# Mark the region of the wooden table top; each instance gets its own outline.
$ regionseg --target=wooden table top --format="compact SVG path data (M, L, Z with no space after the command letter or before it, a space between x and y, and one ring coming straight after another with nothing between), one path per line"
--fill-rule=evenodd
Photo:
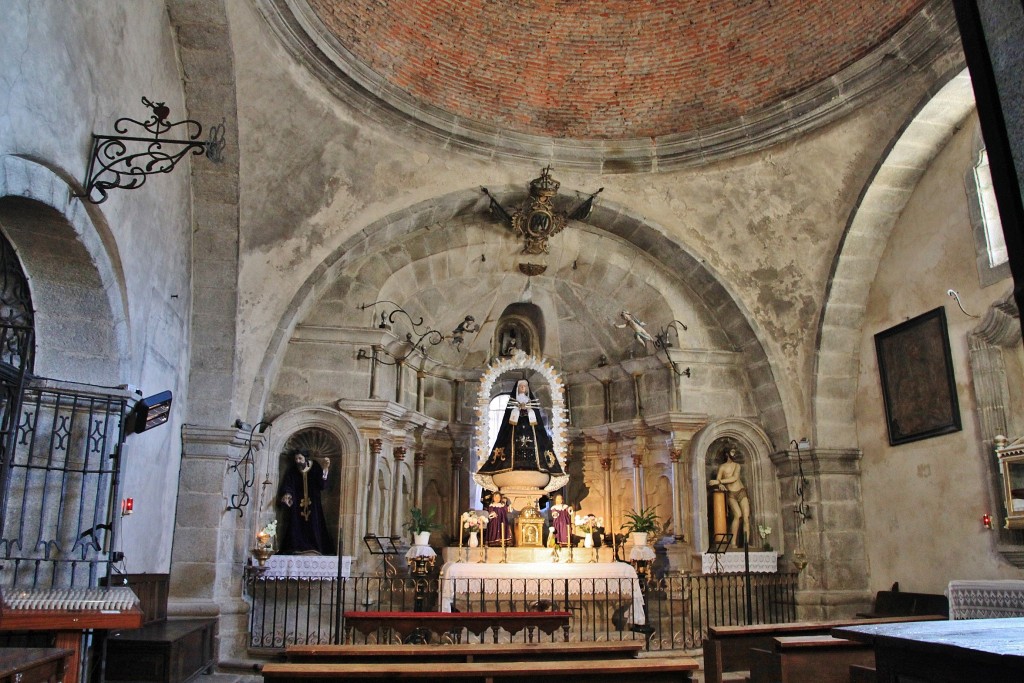
M953 653L967 657L990 656L994 655L1003 658L1019 658L1024 664L1024 618L1006 618L999 619L955 620L843 626L833 629L834 636L871 644L877 647L898 647L915 651Z

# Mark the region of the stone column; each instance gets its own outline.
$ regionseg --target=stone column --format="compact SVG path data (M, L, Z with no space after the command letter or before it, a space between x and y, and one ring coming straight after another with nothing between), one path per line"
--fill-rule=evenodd
M613 495L611 470L612 460L608 457L601 457L600 463L603 473L603 484L605 495L605 502L604 517L609 528L612 528L612 499Z
M422 507L423 471L426 460L426 453L421 450L414 453L414 475L413 498L413 505L416 507Z
M371 359L370 378L369 399L380 399L379 392L379 382L378 373L379 357L381 346L374 344L371 349Z
M638 449L632 456L634 487L634 509L638 511L645 507L645 491L644 480L643 457L643 452Z
M402 465L407 449L403 446L398 446L393 449L393 458L394 466L392 492L392 497L390 533L391 536L401 536L401 507L402 500L401 481Z
M395 364L396 379L395 384L395 393L394 402L402 406L403 402L402 400L404 391L405 363L405 359L400 359Z
M644 414L644 410L642 392L642 384L643 374L636 373L631 375L633 388L635 411L634 417L638 419L642 418Z
M452 470L450 492L451 508L450 513L451 527L457 534L459 530L461 509L460 501L461 499L461 471L464 461L464 454L453 447L451 451L451 468Z
M612 404L611 379L601 380L603 392L604 414L604 420L605 424L609 424L613 422L614 413Z
M371 457L370 460L370 467L368 484L369 488L367 500L366 519L366 536L377 535L377 515L374 514L374 509L378 493L376 483L379 458L383 445L383 440L378 438L371 438L368 443Z
M677 540L681 541L685 540L686 519L684 513L684 504L682 499L681 482L682 484L681 469L681 462L683 453L682 449L675 448L671 448L669 452L671 465L672 483L672 497L673 515L675 530L674 536Z
M424 412L425 395L424 394L424 382L425 374L423 369L417 370L416 385L416 411L420 413Z

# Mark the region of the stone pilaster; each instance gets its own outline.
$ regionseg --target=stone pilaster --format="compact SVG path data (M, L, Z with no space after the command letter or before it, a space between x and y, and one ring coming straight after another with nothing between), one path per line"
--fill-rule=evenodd
M819 449L783 451L771 455L777 469L783 497L783 515L788 551L780 561L785 569L792 569L793 554L802 548L808 562L800 577L800 588L797 597L799 619L850 617L870 606L871 596L868 590L864 518L862 504L860 461L863 454L857 449ZM797 493L802 470L803 500L808 515L801 525L801 516L796 513L802 502Z

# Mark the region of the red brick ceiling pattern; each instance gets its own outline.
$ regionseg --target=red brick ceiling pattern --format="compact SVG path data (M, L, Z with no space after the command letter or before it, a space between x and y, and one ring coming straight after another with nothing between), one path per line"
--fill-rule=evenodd
M925 3L920 0L306 0L324 24L354 56L384 80L418 100L465 119L516 132L558 138L617 140L686 133L721 125L780 101L830 76L868 53L891 35Z

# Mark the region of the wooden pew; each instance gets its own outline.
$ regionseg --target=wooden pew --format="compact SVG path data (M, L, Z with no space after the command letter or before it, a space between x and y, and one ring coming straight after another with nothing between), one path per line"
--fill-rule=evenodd
M445 633L458 632L464 629L480 637L488 628L492 630L493 642L497 643L499 628L514 635L525 628L528 632L528 639L532 642L535 627L549 636L559 629L563 630L563 640L568 643L571 613L566 611L528 612L371 612L349 611L344 613L346 643L352 643L352 630L358 631L365 636L381 628L389 628L399 635L404 643L415 632L426 631L440 636Z
M751 655L753 660L749 680L753 683L848 683L851 665L874 666L874 651L870 646L850 640L824 635L804 636L789 636L773 638L771 650L752 648Z
M593 661L584 666L578 661L535 661L493 662L415 663L404 662L394 663L267 663L262 670L264 681L279 683L305 683L316 680L344 681L352 683L379 683L383 680L410 679L425 683L449 683L453 680L463 683L483 683L493 681L550 680L557 683L592 683L611 680L621 683L654 683L690 681L692 672L700 667L692 658L642 658L638 659L614 659Z
M862 624L941 620L945 618L937 615L922 615L924 616L824 621L793 622L778 624L758 624L747 626L711 626L703 643L705 679L709 683L722 683L725 672L751 671L750 649L772 650L774 637L817 635L828 635L833 627Z
M468 662L534 660L538 661L559 660L595 660L636 658L644 647L643 641L613 641L609 642L579 642L513 643L493 644L485 643L442 645L288 645L284 654L287 661L304 663L327 662L345 663L418 662Z
M916 593L888 590L890 591L877 591L871 611L866 613L858 613L859 617L875 618L928 615L941 615L944 619L949 617L949 600L945 595L939 594Z

